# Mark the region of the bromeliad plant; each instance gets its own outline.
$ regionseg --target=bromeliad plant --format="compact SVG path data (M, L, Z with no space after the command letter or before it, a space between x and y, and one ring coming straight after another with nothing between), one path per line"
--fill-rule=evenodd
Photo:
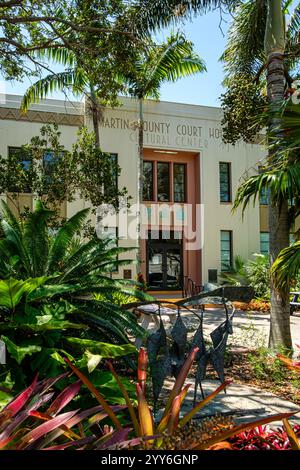
M118 376L110 362L109 367L124 397L125 405L111 406L90 380L67 359L65 360L79 380L71 384L54 398L53 385L64 379L66 374L39 382L36 377L30 387L9 403L0 413L0 449L32 450L37 449L49 450L80 449L108 450L125 448L154 449L209 449L218 442L257 426L279 419L287 419L292 413L277 415L251 423L235 426L230 419L222 417L209 418L196 425L191 421L197 412L201 409L230 383L225 383L183 416L180 415L181 406L191 384L183 385L197 352L197 347L188 356L169 396L161 418L156 422L145 397L146 385L147 353L141 348L138 364L138 383L136 384L137 404L131 400L123 380ZM72 402L80 390L82 385L86 386L100 405L84 410L69 410ZM221 448L228 448L229 443L221 443ZM68 411L63 410L68 406Z

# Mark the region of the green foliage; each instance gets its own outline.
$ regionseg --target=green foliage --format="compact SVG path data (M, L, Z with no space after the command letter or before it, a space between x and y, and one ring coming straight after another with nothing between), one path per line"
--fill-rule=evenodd
M249 280L249 284L253 287L257 296L262 299L270 299L270 271L269 260L268 256L260 254L255 254L255 259L248 262L246 270L247 270L247 275Z
M189 388L190 384L183 386L197 352L196 348L190 354L182 368L167 401L165 410L159 422L154 423L152 412L147 402L145 392L147 361L147 354L141 349L138 362L138 381L136 385L137 400L133 399L133 384L118 375L109 362L110 373L99 372L98 380L85 375L68 360L68 364L79 380L67 385L63 384L64 378L60 376L38 382L37 376L27 388L15 398L12 398L0 412L0 450L62 450L66 449L105 450L123 449L196 450L210 449L212 445L229 438L241 432L277 419L284 419L285 426L289 426L287 419L293 413L279 414L236 426L231 418L217 416L202 420L198 423L191 422L195 414L202 409L230 383L223 383L213 392L183 416L180 416L180 410ZM126 406L113 406L109 403L118 403L115 397L111 401L104 396L105 384L109 391L116 389L116 394L120 393ZM81 400L83 385L98 403L98 406L87 407L86 402ZM221 448L226 448L227 442L221 442ZM291 432L287 432L291 440L294 436ZM57 388L62 390L57 394Z
M247 142L254 142L259 131L265 126L266 122L256 117L263 112L267 104L266 96L262 93L261 86L253 81L249 74L239 73L230 79L230 85L224 94L221 95L221 104L223 111L222 125L223 131L223 139L225 143L235 144L241 139Z
M71 151L67 151L60 143L60 132L56 124L47 124L41 128L40 135L32 138L30 144L25 145L18 151L6 157L0 157L0 193L9 193L8 197L19 211L18 194L25 192L34 193L49 207L56 212L52 215L56 223L61 204L66 201L70 202L79 196L95 207L107 204L118 210L121 198L125 198L127 194L126 188L118 189L116 181L121 170L117 162L113 160L109 154L103 152L97 147L94 135L88 133L86 128L81 128L78 133L78 139ZM23 161L29 162L25 167Z
M66 56L66 49L71 50L77 61L81 66L88 70L91 77L97 77L102 93L105 97L117 94L119 90L115 85L111 77L115 69L116 63L125 62L132 51L139 43L135 24L130 22L126 13L128 9L128 3L120 0L109 2L105 1L71 2L64 0L28 0L27 2L21 1L14 1L2 2L0 6L1 26L0 61L0 74L6 79L23 80L29 76L40 77L45 71L49 74L51 68L52 58L60 56L62 61ZM46 57L41 51L51 51ZM68 85L67 79L65 85Z
M114 296L118 296L146 300L151 298L137 289L133 283L128 284L110 278L111 271L124 263L128 264L131 260L119 260L117 256L130 250L111 246L111 240L94 237L78 244L78 234L88 215L88 210L83 210L64 223L54 237L49 235L48 224L52 213L38 200L34 212L19 220L15 218L6 205L4 205L4 217L1 222L2 234L0 241L0 271L2 279L0 283L0 331L8 351L8 366L18 390L37 368L43 376L56 374L65 369L64 355L93 371L103 357L124 356L136 350L130 343L129 337L143 336L146 332L138 326L135 314L120 307L114 300ZM99 299L95 298L94 293L101 295ZM117 346L109 346L111 341ZM129 346L116 347L125 344Z
M121 169L117 162L113 160L110 155L101 151L95 144L95 139L93 134L89 134L84 127L79 132L78 142L74 145L72 153L70 155L72 165L76 170L72 181L74 192L77 191L82 199L89 200L93 207L98 207L104 204L112 205L114 209L119 209L120 199L127 199L127 205L129 199L126 188L119 189L116 183L118 176L120 175Z
M265 33L267 28L268 0L256 1L249 0L244 2L237 2L237 6L233 10L233 19L229 31L226 49L221 58L224 64L224 68L227 74L224 83L227 90L221 98L224 117L222 122L225 142L234 144L241 139L251 143L259 131L267 126L270 121L264 111L268 108L268 100L266 94L266 82L264 72L267 67L265 48ZM300 7L296 5L290 8L291 17L286 23L284 66L288 89L299 74L298 66L299 58L299 40L298 36L300 20ZM283 15L287 15L286 9Z
M300 258L300 241L297 241L289 247L281 251L278 257L275 261L272 267L271 271L276 287L283 290L287 289L290 284L299 285Z
M279 385L285 384L290 378L291 374L289 371L279 358L276 357L276 354L267 348L261 346L256 352L248 355L248 358L253 371L256 378L263 381L266 380L274 382L274 384ZM287 351L281 351L282 355Z
M253 254L254 258L245 262L242 257L238 256L235 257L232 270L227 273L222 273L220 276L220 281L228 285L241 286L252 286L258 298L268 300L270 297L269 288L270 290L270 272L268 256L260 254Z
M220 274L220 281L228 285L239 286L245 286L249 285L249 280L247 275L246 264L244 260L241 256L237 255L234 259L232 267L229 272L224 272Z
M183 77L198 73L204 72L206 69L204 62L193 50L193 43L187 40L185 36L181 33L172 34L165 43L158 45L150 41L148 48L144 51L138 51L130 67L120 71L119 76L120 82L124 82L128 94L139 99L152 98L159 99L159 91L163 83L168 82L174 82Z

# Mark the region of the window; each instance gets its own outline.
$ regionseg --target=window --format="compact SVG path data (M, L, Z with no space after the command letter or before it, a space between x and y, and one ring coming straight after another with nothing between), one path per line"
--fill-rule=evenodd
M50 185L52 181L52 179L54 168L54 152L50 150L48 150L44 152L43 159L43 164L45 179L46 185Z
M268 205L269 203L270 189L266 187L261 188L260 197L259 201L260 205ZM264 167L260 166L259 166L258 170L259 174L263 173L264 171Z
M173 184L174 202L185 202L186 198L186 193L185 195L186 187L186 165L184 164L180 164L174 163L173 172Z
M269 203L269 192L270 194L269 188L263 187L260 194L260 205L268 205Z
M108 197L111 193L113 196L118 189L118 154L112 153L108 155L110 155L112 165L111 168L111 179L109 179L110 183L108 186L107 181L104 187L104 192Z
M17 158L18 162L23 166L23 168L26 172L29 171L32 161L32 159L30 153L23 148L21 147L8 147L8 157L13 158ZM25 188L22 188L24 193L31 193L31 182L28 174L28 183ZM11 191L15 191L16 188L11 188Z
M165 162L158 162L157 165L157 200L161 202L169 202L170 200L170 164Z
M231 269L232 265L232 231L221 231L221 271L228 271Z
M29 169L32 159L28 152L27 152L21 147L8 147L8 153L9 157L17 156L19 157L19 161L23 166L24 169L27 170Z
M143 184L143 200L148 201L153 201L154 199L154 178L153 169L154 165L153 162L149 161L144 161L143 164L143 173L144 177Z
M144 178L143 185L143 200L148 201L169 202L182 203L186 202L187 196L187 165L184 163L164 162L144 161L143 168L143 174ZM170 177L172 173L173 178Z
M264 255L268 255L269 253L269 232L260 232L260 253Z
M269 232L260 232L260 253L264 255L269 255ZM293 233L290 233L289 238L289 243L290 245L294 243L295 241L295 237Z
M220 202L231 202L231 163L221 162L219 164L220 191Z

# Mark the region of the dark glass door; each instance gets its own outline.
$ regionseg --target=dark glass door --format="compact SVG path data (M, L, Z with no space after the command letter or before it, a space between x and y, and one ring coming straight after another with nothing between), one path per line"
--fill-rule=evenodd
M147 265L148 275L148 283L149 289L174 290L178 290L182 288L183 267L182 254L182 244L178 240L177 242L173 241L169 244L167 240L163 242L159 240L148 240L148 261Z

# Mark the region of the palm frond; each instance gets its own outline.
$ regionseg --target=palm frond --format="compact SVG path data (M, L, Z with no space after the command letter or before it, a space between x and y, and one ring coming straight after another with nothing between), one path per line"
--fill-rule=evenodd
M1 220L1 227L4 234L5 238L9 243L11 248L10 256L13 257L18 256L22 267L20 271L20 275L26 276L30 277L31 269L31 265L29 256L27 251L18 232L11 226L9 224L6 220Z
M141 75L143 83L143 98L152 97L159 88L162 83L166 81L174 82L181 78L206 71L205 63L198 55L193 52L193 44L189 41L181 34L175 34L170 37L166 43L152 50L142 65L141 70L137 70Z
M73 69L69 69L63 72L51 74L39 80L27 89L22 99L21 108L23 111L27 111L29 107L32 103L37 103L51 94L57 91L61 91L66 88L70 88L74 94L82 94L88 82L86 74L80 67L76 67Z
M8 222L11 227L13 227L16 232L21 236L21 221L18 220L13 213L9 206L5 201L1 201L2 209L2 218L3 218Z
M271 199L280 205L280 201L287 200L291 201L295 198L298 198L300 194L300 162L296 161L293 165L289 165L287 159L283 163L278 165L273 168L266 169L264 172L250 177L240 185L237 191L233 207L234 210L241 206L243 214L252 199L254 206L258 197L262 194L263 190L269 191Z
M288 289L291 282L296 280L300 270L300 241L298 241L281 251L279 255L275 261L271 269L271 274L273 278L275 286L282 291Z
M50 248L47 266L47 272L54 272L55 270L59 270L59 265L66 253L68 247L76 233L80 231L86 219L90 209L83 209L70 218L66 222L59 230L55 238L53 243Z
M264 41L265 34L268 2L265 0L255 0L257 1L238 2L239 4L233 13L233 21L229 29L227 45L226 49L221 58L225 65L225 69L229 76L234 76L240 73L246 73L255 77L265 62Z
M58 48L42 48L35 51L35 57L48 60L48 62L55 62L69 68L74 68L77 62L76 54L71 50L65 47L60 47Z
M225 2L221 0L181 0L179 3L178 0L159 0L151 2L147 0L135 0L132 5L129 11L129 15L131 12L131 21L135 27L138 34L147 34L151 31L155 31L158 28L164 28L177 23L187 18L191 19L196 14L203 14L216 8L221 7L229 9L236 4L241 2L234 0L229 0Z
M24 224L23 235L23 243L30 260L31 266L31 276L33 277L42 276L45 272L48 256L49 236L47 223L53 214L53 212L44 207L41 201L37 201L34 212L28 214Z

